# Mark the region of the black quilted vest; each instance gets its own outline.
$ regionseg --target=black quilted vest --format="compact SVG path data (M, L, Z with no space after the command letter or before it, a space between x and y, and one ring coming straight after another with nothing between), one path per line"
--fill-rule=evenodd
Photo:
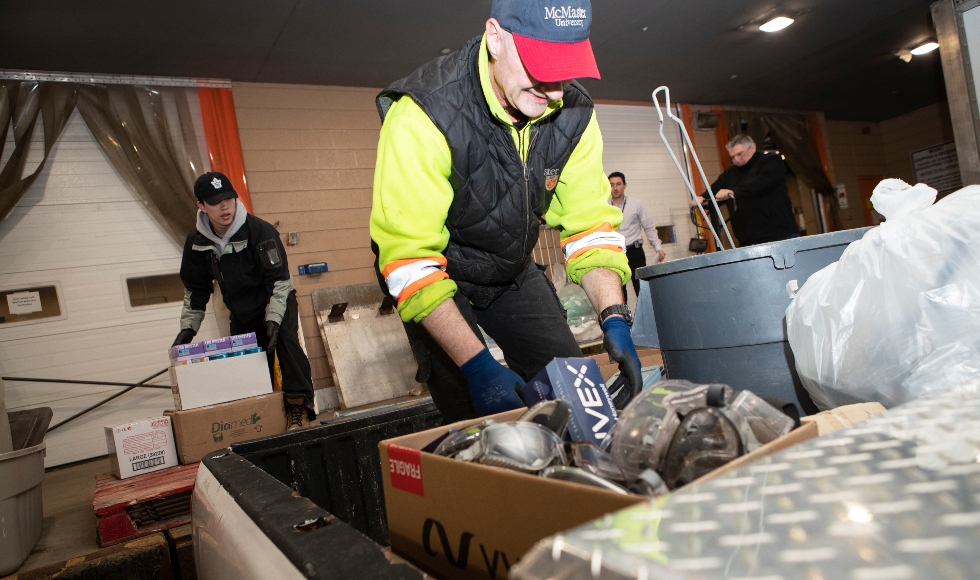
M379 94L376 100L382 122L391 104L402 95L408 95L422 108L445 137L451 151L452 171L449 179L455 194L449 210L446 225L451 236L444 254L447 259L447 272L467 298L477 307L485 307L506 290L522 280L538 237L538 226L549 207L561 171L588 124L593 110L592 100L581 86L574 82L564 90L563 106L531 126L529 135L530 145L525 168L508 126L493 116L485 100L479 79L478 62L481 38L477 37L460 50L429 62L410 75L390 85Z

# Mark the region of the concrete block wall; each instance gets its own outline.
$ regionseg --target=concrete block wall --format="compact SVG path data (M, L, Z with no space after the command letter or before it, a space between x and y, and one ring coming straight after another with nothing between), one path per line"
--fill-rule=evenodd
M841 184L845 186L848 197L848 209L840 211L844 229L865 227L864 206L867 202L861 196L859 188L859 176L886 175L885 165L882 149L882 136L880 124L876 123L841 121L828 121L826 145L834 154L834 185Z
M910 183L916 183L911 161L911 153L953 140L952 126L947 103L942 102L878 123L839 121L827 121L827 134L826 145L833 158L834 184L843 183L848 191L849 210L841 210L845 228L863 227L866 199L862 198L859 189L859 177L879 175L888 178L898 178Z
M378 89L344 87L235 83L233 91L247 177L255 215L277 225L285 245L288 232L298 233L298 244L285 247L297 290L300 319L312 368L314 384L322 403L329 407L337 404L325 351L312 305L311 294L313 289L376 281L368 227L377 142L381 124L373 101ZM296 275L298 265L326 261L330 272L317 276Z
M916 183L911 158L913 152L954 140L951 120L947 103L943 102L935 105L923 108L901 116L881 122L880 127L882 138L882 154L885 166L886 177L893 177L902 179L909 183Z

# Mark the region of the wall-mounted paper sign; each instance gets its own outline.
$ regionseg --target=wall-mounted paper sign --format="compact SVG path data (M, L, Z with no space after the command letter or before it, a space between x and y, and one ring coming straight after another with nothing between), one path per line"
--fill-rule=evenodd
M941 194L957 190L963 187L956 149L954 141L911 153L911 158L916 182L924 183L934 188Z
M838 184L835 189L835 196L837 200L840 209L848 209L849 206L848 201L845 184Z
M42 307L40 293L36 291L28 291L24 292L12 293L7 295L7 301L10 314L15 315L29 314L42 311Z

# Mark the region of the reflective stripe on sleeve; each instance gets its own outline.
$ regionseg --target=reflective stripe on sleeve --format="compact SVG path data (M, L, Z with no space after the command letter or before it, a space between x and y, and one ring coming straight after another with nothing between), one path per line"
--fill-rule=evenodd
M568 238L562 244L562 251L567 262L592 249L608 249L614 251L625 252L625 238L617 232L613 231L612 226L607 222L595 228Z
M396 297L399 304L408 298L420 289L438 280L450 277L445 271L446 263L445 256L397 260L387 265L382 272L390 294Z

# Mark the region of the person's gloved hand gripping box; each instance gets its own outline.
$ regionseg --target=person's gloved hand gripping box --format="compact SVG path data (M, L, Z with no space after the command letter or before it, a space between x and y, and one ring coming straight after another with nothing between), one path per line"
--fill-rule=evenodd
M559 399L568 401L573 409L568 431L568 438L573 441L592 442L600 446L618 419L616 411L597 364L593 359L583 358L556 358L522 388L523 398L529 407L541 401Z

